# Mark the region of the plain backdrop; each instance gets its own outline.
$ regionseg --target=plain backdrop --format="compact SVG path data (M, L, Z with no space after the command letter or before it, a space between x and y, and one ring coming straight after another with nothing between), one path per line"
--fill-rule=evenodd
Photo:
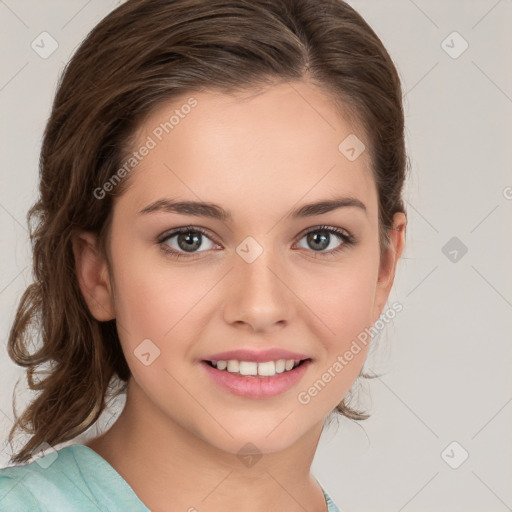
M314 461L313 472L342 510L353 512L413 511L488 512L512 510L512 371L512 270L512 115L512 2L508 0L453 1L442 0L352 0L352 4L378 33L394 60L403 81L409 155L412 166L406 191L408 221L407 245L389 302L399 301L404 308L378 338L378 347L367 367L384 375L363 386L359 404L371 410L371 419L358 423L344 419L324 432ZM0 89L1 117L1 153L0 222L1 244L0 292L0 467L8 464L9 448L5 441L12 421L12 392L19 379L19 408L31 397L25 390L24 372L7 357L6 342L19 298L31 279L31 256L25 215L37 195L38 159L42 136L59 75L72 53L93 26L119 3L112 0L1 0L0 11L3 38ZM43 59L30 45L45 31L59 44L51 55ZM118 406L75 443L100 432L106 420L111 421Z

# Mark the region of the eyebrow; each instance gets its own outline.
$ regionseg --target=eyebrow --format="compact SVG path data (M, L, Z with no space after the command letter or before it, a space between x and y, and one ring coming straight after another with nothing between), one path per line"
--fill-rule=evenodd
M153 202L141 210L139 214L144 215L156 212L176 213L186 215L207 217L223 221L230 221L234 218L231 212L213 203L192 201L178 201L166 198L162 198ZM306 204L290 212L286 217L297 218L303 218L327 213L336 209L353 207L362 210L365 214L367 213L366 206L359 199L352 197L339 197L328 200L322 200L317 202Z

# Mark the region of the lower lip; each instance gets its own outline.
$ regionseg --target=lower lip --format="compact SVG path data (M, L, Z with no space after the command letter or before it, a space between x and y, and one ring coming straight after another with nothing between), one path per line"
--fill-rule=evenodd
M214 368L204 361L201 361L201 365L206 371L209 376L218 384L228 390L233 394L250 398L261 399L276 396L288 390L298 383L307 370L311 360L306 360L294 369L274 376L243 376Z

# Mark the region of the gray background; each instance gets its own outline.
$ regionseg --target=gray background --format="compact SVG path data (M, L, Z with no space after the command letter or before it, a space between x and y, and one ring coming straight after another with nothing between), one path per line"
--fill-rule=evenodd
M412 165L406 193L409 224L406 249L389 302L400 301L405 308L379 337L379 348L367 367L385 374L362 387L360 405L370 407L371 419L357 423L344 419L323 433L312 471L341 509L347 512L480 511L512 511L512 371L512 277L511 266L512 244L512 64L512 2L508 0L453 1L401 0L354 0L350 3L361 13L379 35L395 61L404 85L408 149ZM0 201L1 258L0 279L0 467L8 464L7 434L12 418L11 396L17 379L25 373L7 358L6 341L17 303L31 279L30 252L25 216L36 196L40 142L59 75L73 51L93 26L120 2L101 0L0 0L1 29L3 36L0 86L2 151ZM56 51L44 60L30 46L46 30L59 43ZM95 435L110 421L121 403L74 443ZM30 396L23 392L20 408ZM465 39L469 46L461 55ZM18 390L26 389L22 378Z

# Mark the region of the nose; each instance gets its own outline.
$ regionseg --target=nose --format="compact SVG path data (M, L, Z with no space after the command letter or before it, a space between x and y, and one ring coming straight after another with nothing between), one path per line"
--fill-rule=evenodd
M230 278L226 285L226 298L223 312L225 321L232 325L253 330L260 333L270 332L288 325L292 318L293 306L293 294L287 286L286 273L268 251L264 251L254 262L249 263L240 258L235 259L234 269L230 272Z

